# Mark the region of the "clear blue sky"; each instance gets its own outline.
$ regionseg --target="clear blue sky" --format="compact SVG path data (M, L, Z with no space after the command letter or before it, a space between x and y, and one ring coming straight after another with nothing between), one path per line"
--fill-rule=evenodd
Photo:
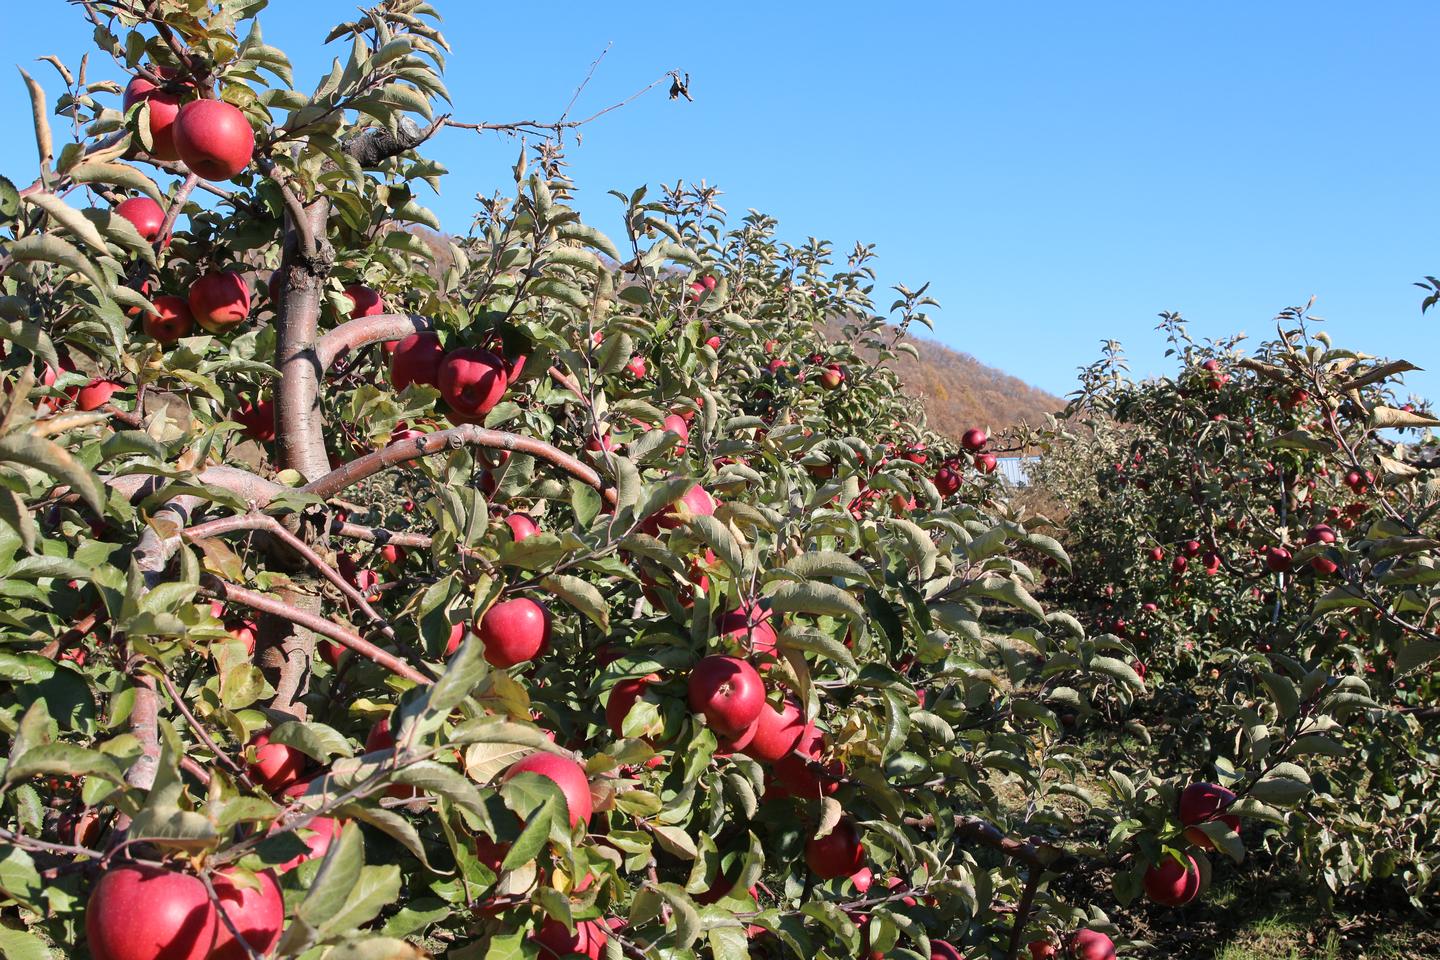
M843 252L858 239L879 244L883 283L933 281L939 340L1062 395L1105 337L1125 342L1138 372L1168 370L1153 324L1158 310L1180 310L1197 335L1269 334L1275 312L1312 296L1338 342L1432 367L1409 381L1418 392L1440 397L1440 310L1422 319L1415 280L1440 271L1434 199L1440 176L1440 124L1435 121L1440 3L1169 3L733 3L705 8L560 2L542 17L468 0L437 0L454 52L447 77L459 119L496 121L557 116L595 55L614 42L576 113L621 99L672 67L690 71L695 104L670 103L660 91L592 125L571 156L586 219L618 233L617 204L604 191L685 179L718 184L733 215L753 207L779 217L786 238L827 237ZM448 130L432 149L453 171L432 207L456 230L467 224L474 194L504 187L517 148L509 141ZM76 63L90 34L79 13L57 0L8 4L0 64L28 63L45 52ZM318 45L328 26L354 12L345 0L275 0L261 19L268 41L290 51L303 86L312 86L332 55ZM17 180L34 172L27 103L18 75L10 74L0 171ZM58 85L48 65L30 64L51 93Z

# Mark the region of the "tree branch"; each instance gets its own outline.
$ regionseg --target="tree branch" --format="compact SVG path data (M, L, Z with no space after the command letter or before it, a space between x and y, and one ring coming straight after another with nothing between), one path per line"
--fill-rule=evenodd
M350 631L324 618L255 591L206 575L202 581L202 586L207 593L219 599L232 601L270 615L284 619L296 625L335 641L403 678L418 684L427 685L432 681L422 673L403 661Z
M338 356L348 350L355 350L374 343L397 341L415 333L432 329L433 325L429 319L417 315L397 314L384 314L348 320L318 338L315 350L321 370L327 371Z
M527 454L554 466L601 492L606 501L613 504L617 501L614 489L606 485L599 473L576 458L541 440L467 424L390 444L379 451L356 459L303 486L301 491L327 498L389 467L450 449L466 446L505 450Z

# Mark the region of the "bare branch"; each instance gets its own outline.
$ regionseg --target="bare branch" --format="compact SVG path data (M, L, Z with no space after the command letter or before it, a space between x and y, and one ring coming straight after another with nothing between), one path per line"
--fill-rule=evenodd
M403 678L422 685L433 681L410 665L345 628L326 619L271 597L207 575L202 582L204 589L216 598L241 604L261 612L287 620L314 633L329 638Z
M507 450L526 454L551 464L595 489L612 505L615 501L615 490L605 484L599 473L576 458L541 440L467 424L390 444L381 450L356 459L302 487L303 492L329 497L387 468L426 456L465 446Z
M355 350L374 343L396 341L415 333L432 329L434 324L428 319L417 315L397 314L382 314L349 320L321 336L316 343L316 353L321 370L328 370L338 356L348 350Z

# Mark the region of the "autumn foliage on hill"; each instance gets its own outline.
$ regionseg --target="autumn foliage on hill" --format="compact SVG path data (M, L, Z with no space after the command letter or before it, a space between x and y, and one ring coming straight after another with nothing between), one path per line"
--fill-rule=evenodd
M1005 372L986 365L970 355L953 349L935 340L907 334L901 342L914 346L916 352L898 351L892 364L906 393L921 400L930 429L957 441L966 429L983 424L997 431L1023 424L1038 425L1045 422L1046 415L1059 412L1064 406L1064 401ZM838 337L839 323L832 322L826 334Z

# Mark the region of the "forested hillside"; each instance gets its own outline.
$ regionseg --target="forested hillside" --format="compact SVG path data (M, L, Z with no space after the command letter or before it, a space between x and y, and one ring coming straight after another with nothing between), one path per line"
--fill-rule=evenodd
M958 438L968 427L979 426L997 430L1025 421L1033 425L1041 425L1046 414L1058 412L1064 407L1064 401L1015 377L933 340L911 336L906 339L915 345L920 357L919 361L901 352L893 362L907 392L923 400L930 427L949 437ZM838 337L839 325L831 323L831 334Z

